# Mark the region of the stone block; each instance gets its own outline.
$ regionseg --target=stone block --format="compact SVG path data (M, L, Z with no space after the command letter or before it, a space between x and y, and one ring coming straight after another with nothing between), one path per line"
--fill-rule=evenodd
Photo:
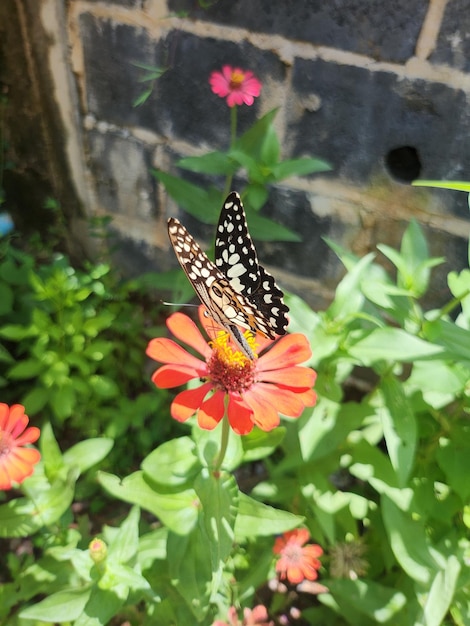
M467 72L470 70L470 39L468 36L470 29L470 15L468 2L465 0L453 0L446 4L444 16L439 33L436 47L430 58L431 63L443 64Z
M398 182L409 182L415 178L430 179L468 179L470 170L470 154L467 148L467 139L470 129L469 109L464 91L453 89L443 84L421 80L400 79L395 73L379 71L372 72L365 68L337 64L318 59L312 60L297 58L294 65L293 78L294 93L287 116L289 152L295 155L315 155L328 161L333 167L333 175L358 183L373 184L373 179L384 175ZM449 203L447 212L467 216L468 208L464 197L454 194ZM403 166L405 172L396 169L391 156L398 148L406 148ZM419 166L417 170L410 164L410 176L406 181L406 155L415 153ZM313 109L307 105L314 100L316 105Z
M326 46L365 55L378 60L401 63L413 56L416 44L428 6L427 0L384 2L380 0L348 0L344 2L317 0L295 0L295 2L283 0L219 0L210 6L204 8L192 0L168 0L168 6L171 11L187 13L192 18L245 28L251 31L280 35L293 40L304 41L317 46Z

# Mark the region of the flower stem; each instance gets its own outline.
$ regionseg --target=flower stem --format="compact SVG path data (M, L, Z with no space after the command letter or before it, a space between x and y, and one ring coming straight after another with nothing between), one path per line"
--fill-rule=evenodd
M230 108L231 119L230 140L230 145L229 152L233 148L237 137L237 107L236 105ZM232 179L232 174L228 174L225 185L225 196L231 191Z
M218 472L220 469L224 459L226 452L228 444L230 428L227 412L227 406L222 421L221 446L220 451L214 465L214 472Z

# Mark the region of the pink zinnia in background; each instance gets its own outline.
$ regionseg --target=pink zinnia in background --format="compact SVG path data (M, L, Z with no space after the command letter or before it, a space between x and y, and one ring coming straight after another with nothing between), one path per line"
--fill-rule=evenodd
M217 71L213 71L210 76L209 81L212 91L221 98L226 98L229 107L244 104L251 106L255 98L260 95L262 84L254 75L251 71L245 71L239 68L233 68L228 65L224 65L221 72Z

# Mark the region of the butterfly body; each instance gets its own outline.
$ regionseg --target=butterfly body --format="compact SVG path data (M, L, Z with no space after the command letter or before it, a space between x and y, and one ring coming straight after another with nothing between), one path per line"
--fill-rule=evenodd
M239 195L233 191L227 198L222 208L218 224L215 245L215 262L211 261L181 223L173 217L168 220L169 237L178 260L201 301L205 306L210 316L230 333L236 344L246 356L253 360L254 356L238 326L272 339L279 335L285 334L288 321L286 315L288 308L282 300L283 294L276 284L273 277L259 264L254 246L248 231L244 210Z

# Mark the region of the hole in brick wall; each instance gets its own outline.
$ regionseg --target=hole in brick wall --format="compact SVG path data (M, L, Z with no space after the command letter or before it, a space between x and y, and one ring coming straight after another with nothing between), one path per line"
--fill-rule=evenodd
M392 177L396 180L403 183L409 183L419 177L421 170L421 163L418 152L413 146L402 146L389 151L385 158L385 162L387 169Z

